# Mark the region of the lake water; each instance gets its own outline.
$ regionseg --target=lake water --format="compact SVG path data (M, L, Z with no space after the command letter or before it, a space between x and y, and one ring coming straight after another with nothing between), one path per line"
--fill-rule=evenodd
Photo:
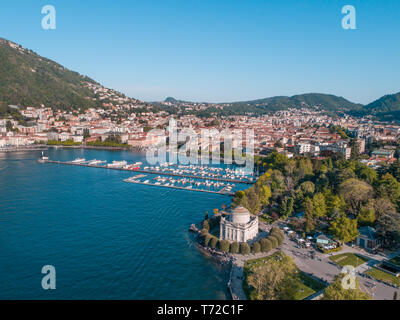
M17 153L0 153L0 299L229 299L227 291L227 274L192 246L188 232L189 225L203 219L206 209L210 212L215 208L221 208L222 204L230 204L231 198L226 196L124 183L123 179L133 176L131 172L37 163L41 152L21 152ZM116 160L139 161L144 162L144 154L122 151L118 152L59 148L50 150L46 153L54 160L68 161L78 158L105 160L109 162ZM42 277L41 270L44 265L52 265L56 268L57 290L43 290L41 285Z

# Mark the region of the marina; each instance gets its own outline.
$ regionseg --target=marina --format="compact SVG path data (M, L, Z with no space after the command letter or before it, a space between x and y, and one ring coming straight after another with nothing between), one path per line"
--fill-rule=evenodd
M135 176L124 180L124 182L138 184L151 186L175 189L189 191L202 192L216 194L233 196L235 194L232 192L230 192L230 189L225 187L219 191L215 191L203 189L193 188L192 185L185 187L181 186L177 186L173 184L165 183L167 184L161 184L160 182L152 183L148 180L147 180L143 182L139 180L137 180L139 176Z
M96 168L124 171L164 176L203 180L210 181L210 180L215 181L242 184L253 184L253 176L244 174L243 169L239 169L239 171L227 168L222 168L201 166L187 165L189 166L179 165L175 166L168 163L153 167L147 166L143 167L143 163L139 162L133 164L129 164L125 161L114 161L106 165L106 161L96 160L89 160L78 158L72 161L59 161L51 160L46 157L42 157L38 162L45 163Z

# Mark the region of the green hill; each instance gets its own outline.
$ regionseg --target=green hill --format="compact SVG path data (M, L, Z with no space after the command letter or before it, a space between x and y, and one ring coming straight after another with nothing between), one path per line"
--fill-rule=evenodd
M244 102L237 102L230 104L233 110L247 109L253 110L256 112L266 112L282 110L290 108L315 108L322 109L326 111L344 111L361 108L361 105L349 101L342 97L335 96L335 95L315 93L310 93L308 94L297 95L290 97L284 96L280 96L256 100Z
M67 69L55 62L40 56L30 50L25 49L21 46L7 40L0 38L0 105L17 105L21 107L33 106L37 107L43 105L57 109L64 109L68 110L79 107L83 108L94 107L98 105L98 102L93 100L95 96L93 92L84 85L85 82L96 84L96 82L89 78Z
M395 94L386 95L375 101L365 106L362 110L363 115L367 115L369 114L373 115L382 120L400 120L400 92Z

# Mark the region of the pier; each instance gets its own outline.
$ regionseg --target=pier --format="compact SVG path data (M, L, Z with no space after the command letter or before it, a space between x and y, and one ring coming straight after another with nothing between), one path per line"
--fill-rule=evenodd
M68 162L49 160L43 160L40 162L46 163L59 164L64 165L77 166L94 168L107 169L112 170L125 171L137 173L143 173L164 176L173 176L177 177L194 179L205 180L212 180L217 181L234 183L243 184L254 184L254 182L247 180L230 179L199 176L194 175L180 174L150 170L139 169L135 170L130 169L121 167L110 167L99 165L91 165L84 163L78 163ZM207 192L217 193L218 192L208 191ZM206 192L206 190L203 191ZM199 190L202 191L204 190Z
M234 196L234 193L228 192L224 192L223 189L220 191L215 191L200 189L184 187L174 186L169 185L169 186L155 184L151 183L147 183L136 181L131 180L131 178L127 178L129 179L125 179L124 182L130 183L143 185L150 186L166 188L176 189L188 191L202 192L207 193L217 194L221 195L225 195Z

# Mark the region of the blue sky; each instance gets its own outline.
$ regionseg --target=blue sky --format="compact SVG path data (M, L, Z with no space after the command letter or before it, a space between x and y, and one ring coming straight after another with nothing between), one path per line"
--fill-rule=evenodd
M18 43L73 70L89 76L108 87L117 89L130 96L148 101L162 100L169 96L181 99L197 101L224 102L255 99L279 95L291 95L310 92L330 93L342 96L355 102L368 103L387 93L400 92L400 0L350 0L346 1L334 0L183 0L79 0L3 0L0 6L0 36ZM48 4L54 5L57 11L57 30L44 31L41 26L41 8ZM357 9L357 30L344 30L341 26L341 8L349 3Z

